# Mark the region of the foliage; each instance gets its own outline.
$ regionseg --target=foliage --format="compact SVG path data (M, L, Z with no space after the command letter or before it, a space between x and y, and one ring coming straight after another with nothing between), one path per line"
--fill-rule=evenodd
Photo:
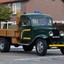
M8 6L4 6L3 4L0 4L0 21L7 21L11 19L12 12Z

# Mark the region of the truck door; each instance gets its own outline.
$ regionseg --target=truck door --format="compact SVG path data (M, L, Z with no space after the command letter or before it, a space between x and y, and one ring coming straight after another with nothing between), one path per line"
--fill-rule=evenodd
M31 27L30 23L31 25L30 20L28 17L24 16L22 18L21 16L20 25L21 35L21 39L25 42L26 40L26 42L30 40L31 40Z

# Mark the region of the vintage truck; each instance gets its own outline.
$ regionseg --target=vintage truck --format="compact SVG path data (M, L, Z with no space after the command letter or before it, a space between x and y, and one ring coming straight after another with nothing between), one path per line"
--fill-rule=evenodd
M0 51L3 52L9 52L11 44L12 45L16 46L14 47L23 46L24 51L32 51L32 50L35 45L36 50L36 53L41 56L46 55L47 49L52 47L56 47L60 49L61 53L64 54L64 31L61 30L61 31L56 27L54 26L52 17L48 15L44 14L36 13L32 13L34 14L23 14L19 17L21 18L17 17L17 21L15 22L1 22L0 37Z

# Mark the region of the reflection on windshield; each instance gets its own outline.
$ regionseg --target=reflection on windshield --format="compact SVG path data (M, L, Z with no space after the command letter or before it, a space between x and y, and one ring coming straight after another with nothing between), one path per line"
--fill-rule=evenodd
M32 23L34 26L43 25L43 26L46 25L51 26L52 24L52 20L49 18L34 18L32 19Z

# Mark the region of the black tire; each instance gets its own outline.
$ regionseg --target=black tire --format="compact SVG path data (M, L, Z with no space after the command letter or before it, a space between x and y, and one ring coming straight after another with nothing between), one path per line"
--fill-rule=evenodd
M47 44L45 40L41 39L37 39L36 44L36 51L39 56L43 56L46 55L47 49Z
M61 47L60 50L63 55L64 55L64 47Z
M28 52L26 51L32 51L33 47L34 46L29 45L31 46L27 46L23 45L23 47L24 51Z
M0 38L0 51L3 52L9 52L10 48L10 44L7 39L3 38Z

